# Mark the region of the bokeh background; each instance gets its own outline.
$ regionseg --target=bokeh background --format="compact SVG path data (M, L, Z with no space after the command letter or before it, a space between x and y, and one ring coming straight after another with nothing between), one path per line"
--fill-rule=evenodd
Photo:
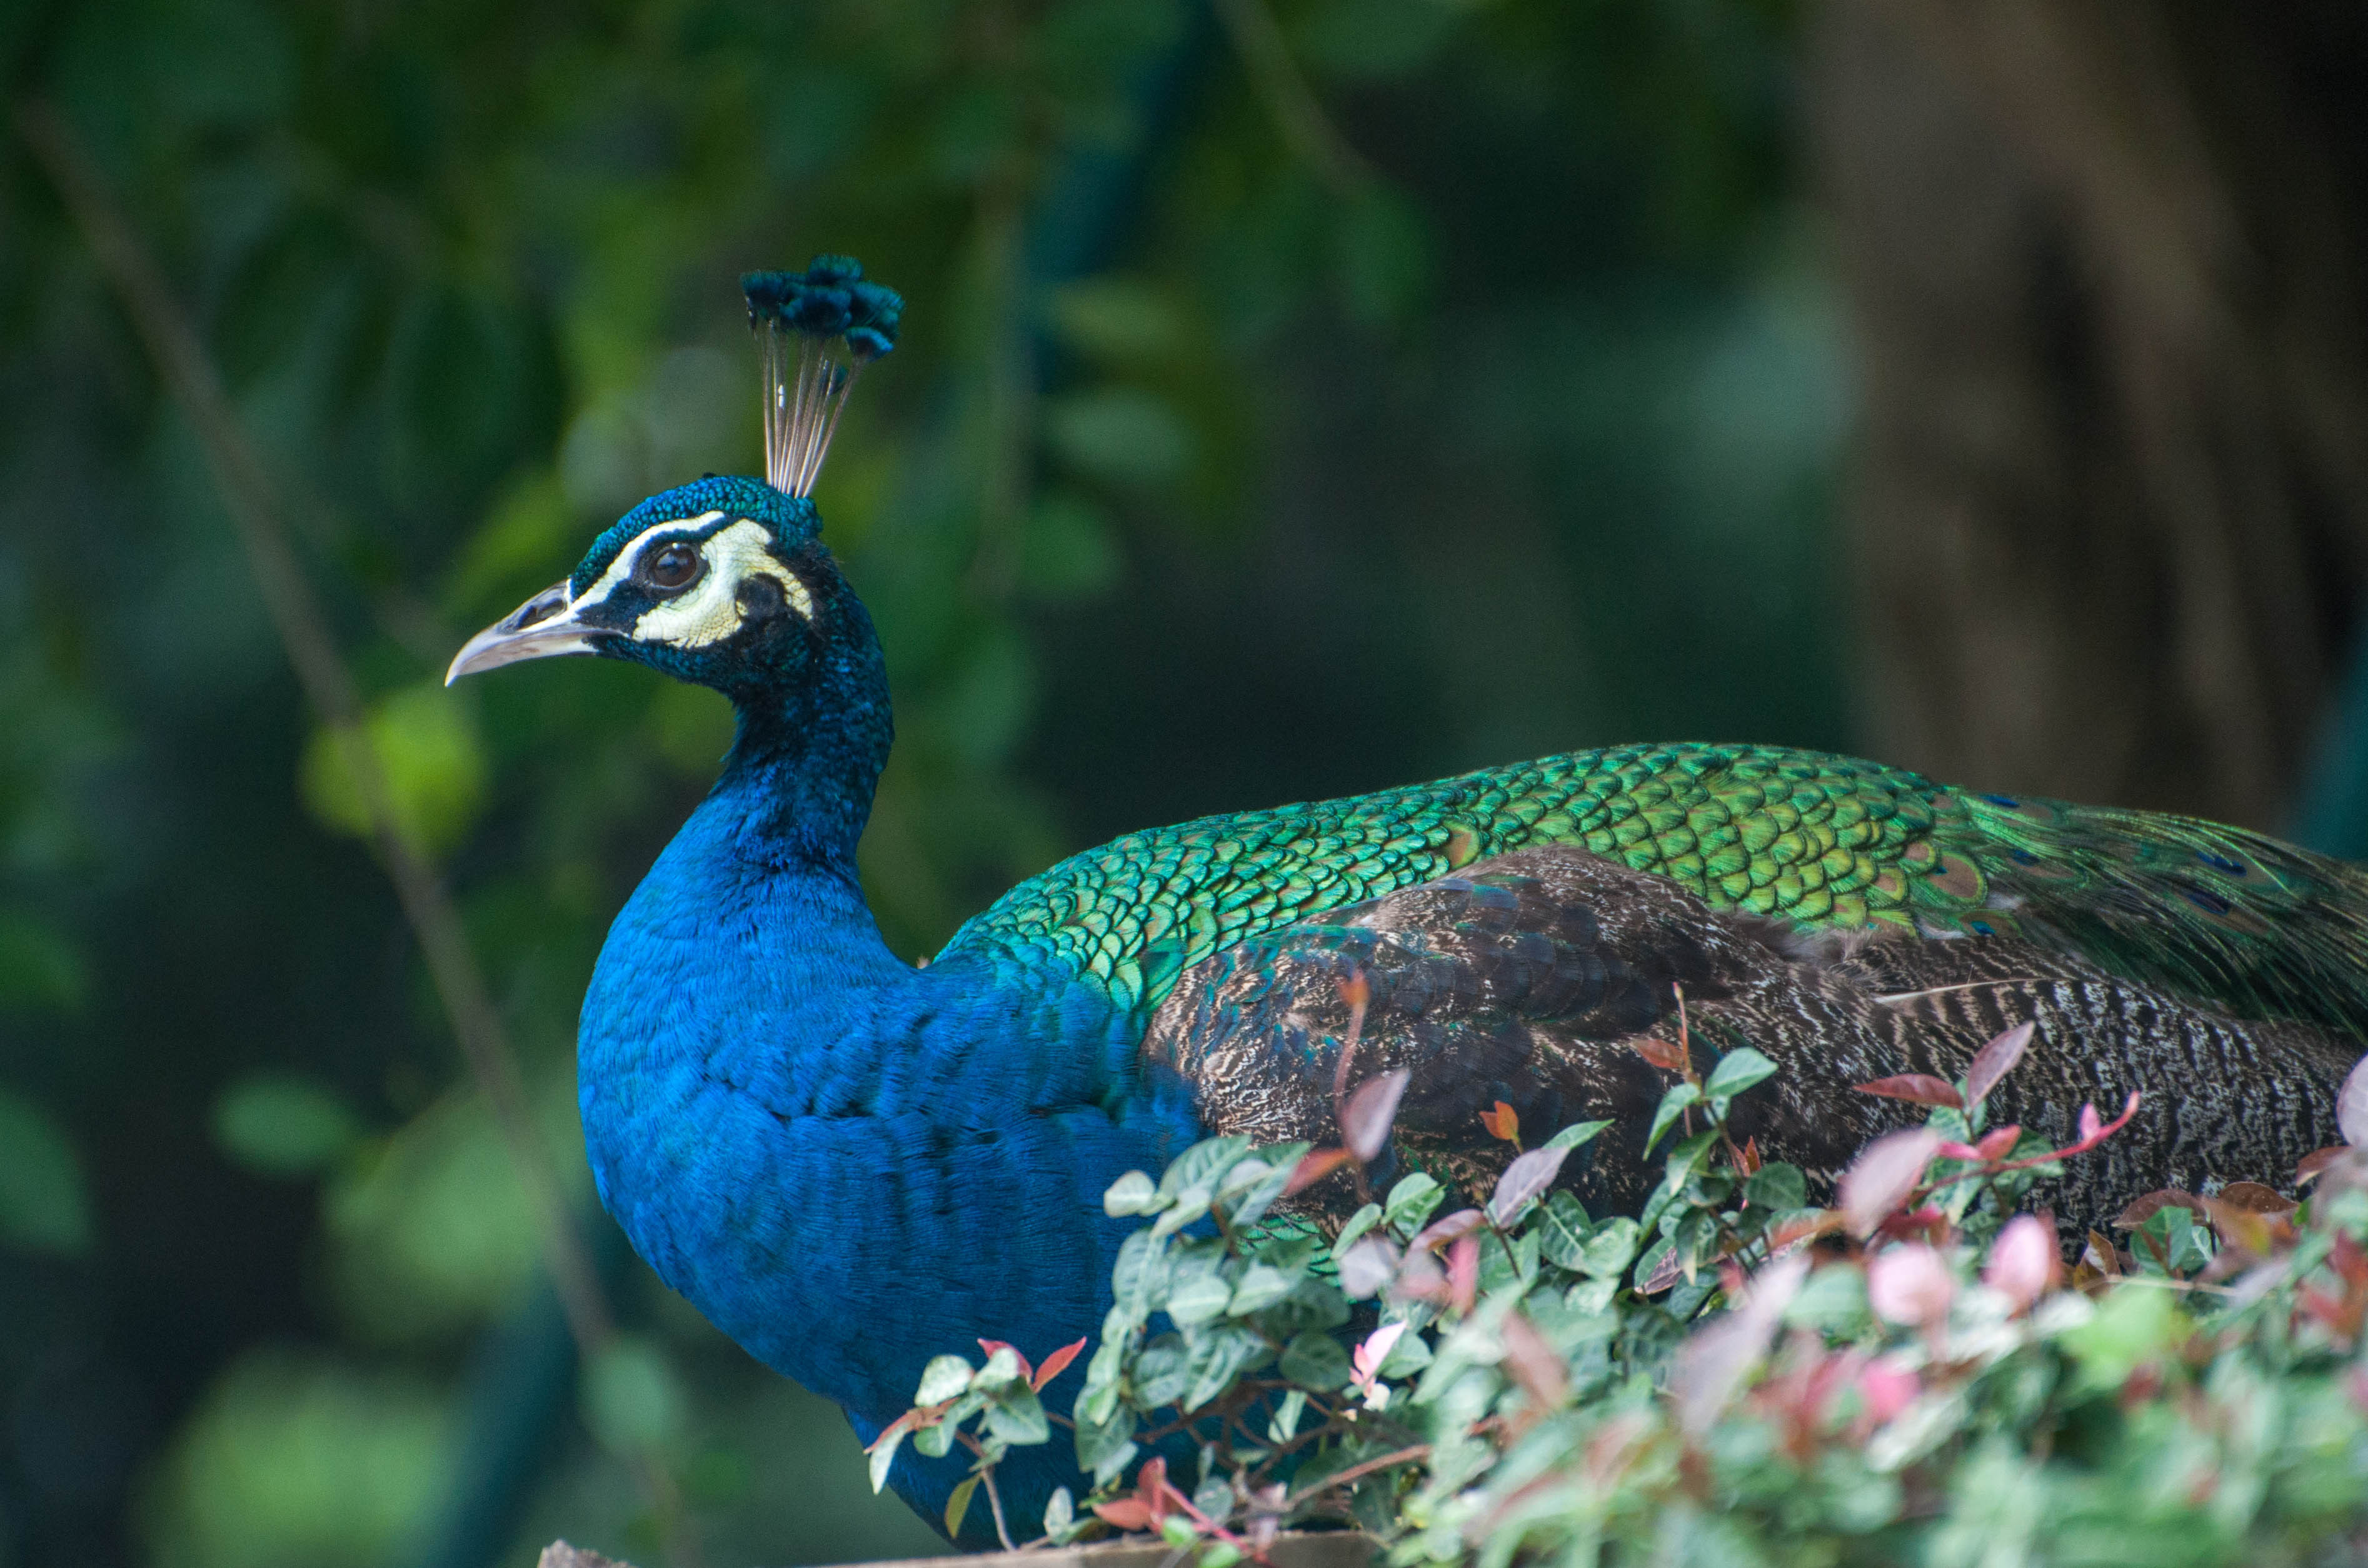
M818 493L828 533L885 634L901 731L862 865L891 941L919 956L1010 881L1119 830L1634 738L1737 738L1865 751L1964 783L2196 811L2368 854L2368 683L2353 650L2368 554L2367 13L2346 0L2062 6L2047 0L20 0L0 11L0 1566L445 1568L524 1562L554 1534L650 1562L791 1564L927 1551L934 1538L868 1488L837 1414L757 1368L627 1258L587 1199L571 1102L573 1014L609 918L712 774L729 716L711 695L587 660L438 687L460 639L562 574L598 529L649 491L760 461L738 271L853 251L910 300L904 347L867 377ZM539 1262L535 1216L368 838L358 784L305 703L192 426L20 127L50 113L112 189L230 394L361 695L406 834L452 889L620 1327L579 1358Z

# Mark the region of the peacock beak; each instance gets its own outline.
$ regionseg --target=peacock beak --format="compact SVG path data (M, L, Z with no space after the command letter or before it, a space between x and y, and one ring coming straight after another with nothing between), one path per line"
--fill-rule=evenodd
M615 634L611 630L585 625L575 617L570 582L564 579L533 597L510 614L471 638L459 651L447 672L447 686L463 676L531 659L597 652L596 639Z

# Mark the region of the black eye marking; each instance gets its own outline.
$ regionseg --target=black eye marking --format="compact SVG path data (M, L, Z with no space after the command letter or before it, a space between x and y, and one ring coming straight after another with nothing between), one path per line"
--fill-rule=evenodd
M768 574L757 573L745 579L738 586L736 597L745 618L751 622L768 619L781 612L786 600L780 584Z
M687 541L676 540L667 543L643 556L637 564L636 574L645 585L670 593L678 592L693 585L704 574L706 562L696 546Z

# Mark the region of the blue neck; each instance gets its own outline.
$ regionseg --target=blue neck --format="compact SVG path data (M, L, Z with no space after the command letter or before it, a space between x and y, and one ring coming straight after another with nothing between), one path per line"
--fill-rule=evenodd
M874 1426L902 1413L928 1358L985 1336L1009 1339L1035 1356L1092 1331L1103 1310L1120 1229L1100 1212L1101 1191L1129 1167L1156 1171L1199 1134L1181 1085L1143 1078L1135 1060L1140 1028L1098 990L1060 979L951 963L916 971L888 950L860 892L853 854L888 741L887 705L875 655L840 660L801 695L764 704L742 697L740 735L718 781L618 916L586 995L579 1043L579 1094L588 1152L603 1199L658 1273L749 1351Z

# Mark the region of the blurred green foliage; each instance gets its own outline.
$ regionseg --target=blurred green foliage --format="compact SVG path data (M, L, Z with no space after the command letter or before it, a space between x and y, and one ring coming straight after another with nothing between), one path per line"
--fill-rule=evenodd
M1112 831L1628 737L1698 735L1843 744L1837 578L1824 532L1845 412L1829 301L1796 210L1788 7L1734 0L1283 0L1273 10L1294 72L1358 163L1312 163L1286 130L1294 104L1188 0L621 2L584 7L175 0L28 0L0 17L10 93L46 95L98 157L188 306L294 508L304 558L355 665L402 809L458 887L552 1145L582 1184L569 1061L575 1006L608 920L729 744L720 699L590 660L446 692L434 683L459 640L565 572L596 529L654 489L757 463L755 377L734 284L740 269L850 251L912 301L902 350L866 378L817 499L888 646L901 733L862 856L884 930L917 956L1010 881ZM814 1562L927 1549L920 1525L869 1494L852 1437L818 1402L769 1378L638 1273L620 1297L632 1336L575 1380L564 1428L523 1452L525 1511L456 1546L443 1522L478 1389L536 1301L531 1221L365 842L343 761L307 718L195 446L37 168L13 141L0 160L0 1563L268 1564L520 1561L539 1537L652 1554L653 1523L615 1444L655 1439L715 1561Z

